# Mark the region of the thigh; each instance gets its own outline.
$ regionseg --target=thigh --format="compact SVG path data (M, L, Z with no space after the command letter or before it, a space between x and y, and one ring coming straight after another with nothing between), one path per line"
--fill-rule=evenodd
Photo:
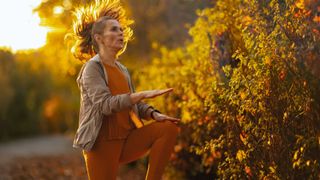
M160 127L166 126L164 122L154 122L152 123L147 125L142 127L143 128L134 129L128 136L125 142L124 143L120 157L120 164L124 164L136 160L146 154L151 147L154 142L158 137L161 133L162 129L164 129Z
M83 155L85 159L86 166L89 179L94 180L104 180L106 179L115 180L117 175L119 164L119 160L121 152L122 147L124 143L124 140L102 140L104 141L98 140L100 141L97 141L92 150L87 152L83 150Z

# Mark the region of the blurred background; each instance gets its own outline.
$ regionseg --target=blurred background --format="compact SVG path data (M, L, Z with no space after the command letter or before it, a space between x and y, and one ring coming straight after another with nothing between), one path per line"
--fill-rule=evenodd
M78 126L79 98L79 91L75 80L82 63L74 58L70 52L70 45L64 39L65 34L71 31L73 17L72 12L75 7L93 2L89 0L74 1L70 0L34 0L16 1L3 1L0 8L3 25L0 31L0 85L1 89L0 98L0 142L2 142L2 152L0 147L1 157L6 163L13 162L9 168L2 169L7 175L0 173L5 178L40 178L47 173L45 178L54 179L58 177L70 177L62 171L52 175L44 169L59 168L59 163L52 165L44 165L43 172L30 172L31 168L24 172L15 165L21 164L20 160L13 160L7 156L29 158L28 161L33 165L43 161L49 158L54 155L73 153L65 146L71 146L70 141ZM127 13L135 22L133 26L134 38L129 44L126 52L121 58L121 62L127 66L133 74L135 68L142 67L151 62L151 58L160 54L156 47L161 44L172 48L183 44L186 39L190 39L187 27L191 25L197 17L194 10L207 7L212 3L208 1L193 1L185 0L179 1L159 0L151 1L140 0L138 1L122 1ZM72 159L64 157L69 164L78 165L79 176L84 177L83 162L73 160L79 156ZM36 158L39 154L47 157ZM65 169L70 169L66 165Z
M91 2L89 1L77 1L65 0L61 1L51 0L42 1L30 0L20 3L12 1L3 3L2 19L6 25L2 27L0 43L2 47L0 52L1 66L1 136L1 140L23 137L36 134L73 132L77 126L79 103L79 92L75 80L82 63L75 59L70 52L70 45L64 41L65 34L71 30L73 17L72 12L75 7ZM142 67L151 62L151 57L160 53L152 47L158 44L176 47L182 44L185 39L189 39L187 25L193 23L196 18L195 9L202 8L210 5L209 1L145 1L124 1L122 5L126 7L128 15L134 19L134 39L129 45L125 54L121 57L121 61L133 71L137 67Z
M165 179L176 179L257 178L281 179L306 177L320 179L319 155L320 149L320 101L319 97L320 59L319 54L320 24L320 2L316 0L269 0L265 1L213 0L142 0L128 1L122 0L123 5L129 17L136 21L133 25L134 39L129 42L126 52L120 57L120 61L128 67L138 91L142 90L175 87L175 93L148 102L163 112L176 117L182 118L181 133L165 175ZM71 44L64 39L65 34L71 31L73 16L72 12L76 7L92 2L91 0L14 0L1 2L0 17L2 23L0 31L0 144L0 179L86 179L84 162L79 151L73 150L71 142L78 125L79 101L80 95L75 80L82 64L72 56L70 50ZM147 157L122 168L119 172L119 179L143 179L147 163Z

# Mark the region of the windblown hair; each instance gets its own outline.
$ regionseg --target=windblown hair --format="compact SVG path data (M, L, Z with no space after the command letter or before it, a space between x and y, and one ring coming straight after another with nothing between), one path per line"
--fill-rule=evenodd
M76 18L73 22L73 32L66 35L66 38L71 36L74 41L71 51L75 58L79 59L81 61L86 61L98 53L98 48L96 43L93 37L94 34L101 34L105 25L105 21L109 19L114 19L118 21L122 27L123 31L124 41L124 47L118 52L117 57L124 52L127 46L127 42L132 38L133 32L129 25L131 25L134 21L126 17L124 8L120 5L120 0L96 0L91 4L78 8L73 12Z

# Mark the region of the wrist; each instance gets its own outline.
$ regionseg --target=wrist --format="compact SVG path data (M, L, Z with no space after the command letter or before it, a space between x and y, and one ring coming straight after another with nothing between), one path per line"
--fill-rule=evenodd
M159 113L161 112L155 109L153 109L151 113L151 117L154 121L155 120L154 113Z
M140 93L133 93L129 95L131 96L130 97L133 103L134 104L135 104L141 101L142 98L143 100L143 95Z

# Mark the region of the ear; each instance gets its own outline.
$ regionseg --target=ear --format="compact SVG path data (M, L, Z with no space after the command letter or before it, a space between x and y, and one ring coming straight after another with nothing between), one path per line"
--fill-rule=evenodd
M93 37L98 44L101 43L101 36L98 34L94 34L94 36Z

